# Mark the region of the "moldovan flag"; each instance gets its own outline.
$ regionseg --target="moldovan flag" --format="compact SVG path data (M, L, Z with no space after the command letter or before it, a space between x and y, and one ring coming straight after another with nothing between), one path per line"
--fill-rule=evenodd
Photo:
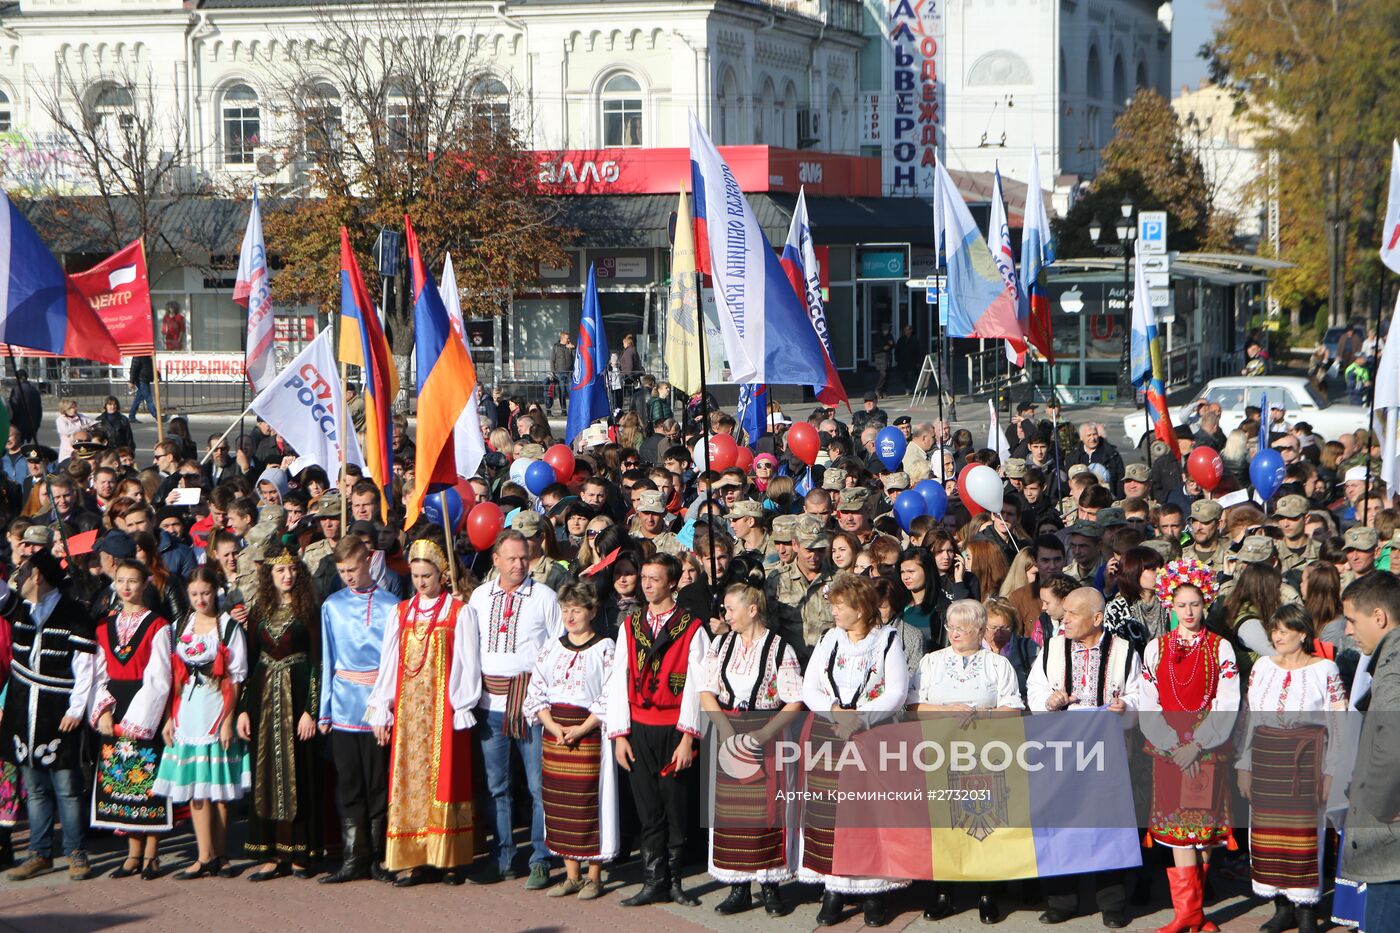
M414 331L418 398L415 485L407 503L405 527L411 527L419 517L424 499L434 486L454 486L458 479L453 432L459 417L474 399L476 387L475 371L464 344L455 334L441 296L422 257L417 236L409 218L405 214L406 239L411 270L414 301Z
M0 343L50 353L57 356L82 358L116 365L122 361L116 342L85 296L74 284L24 215L4 193L0 190Z
M341 227L341 321L337 355L340 362L360 367L362 372L362 388L365 405L365 451L369 476L379 489L386 491L392 488L391 404L399 389L398 374L378 315L369 297L357 260L351 247L347 229ZM388 495L380 495L381 518L387 516Z
M475 476L486 450L479 414L479 397L475 392L471 401L458 418L454 432L454 455L457 472L460 477L468 479ZM478 385L474 367L466 337L459 293L450 254L445 257L442 279L439 290L456 338L467 348L467 360L472 369L472 381Z
M291 469L294 473L316 464L333 476L342 462L365 466L355 433L347 428L343 440L339 433L344 393L338 375L331 328L327 327L254 399L250 409L275 429L300 456Z
M1114 870L1141 865L1139 838L1121 719L1117 714L1085 711L978 720L974 729L963 729L956 717L927 717L869 730L851 739L867 769L863 774L846 765L839 769L833 871L835 875L958 881L995 881ZM850 752L837 752L842 759L852 760ZM881 756L893 750L895 761ZM956 760L960 746L968 753Z
M948 322L946 332L948 337L1009 338L1021 339L1023 335L1017 317L1017 292L1004 279L984 238L976 226L964 200L943 165L936 166L935 221L947 268Z
M670 384L688 396L700 391L702 378L698 329L700 325L700 292L693 224L686 194L682 189L679 198L672 253L671 276L664 348L664 358Z

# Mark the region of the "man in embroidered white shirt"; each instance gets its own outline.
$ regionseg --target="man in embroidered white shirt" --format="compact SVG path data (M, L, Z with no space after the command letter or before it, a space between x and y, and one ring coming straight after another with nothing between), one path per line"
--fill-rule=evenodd
M554 590L529 578L530 555L528 542L519 531L507 530L500 534L493 548L492 563L498 578L475 589L468 602L479 622L480 652L484 688L478 718L487 781L494 808L495 831L491 859L483 870L468 879L475 883L487 884L515 876L512 864L516 853L512 829L513 793L512 746L519 750L532 803L530 871L526 889L535 890L548 886L549 851L545 843L542 797L542 728L525 724L523 705L531 670L544 643L563 635L561 614Z
M1104 632L1104 597L1092 587L1081 587L1065 596L1062 633L1049 639L1030 673L1027 686L1028 709L1042 713L1072 709L1102 709L1121 714L1136 709L1137 693L1141 678L1141 662L1128 641ZM1093 874L1097 905L1106 927L1113 929L1126 927L1130 921L1122 871L1100 871ZM1045 880L1047 909L1038 918L1042 924L1060 924L1074 917L1078 906L1078 875L1052 877ZM1131 722L1125 716L1125 729Z
M692 907L700 902L682 888L683 865L682 848L686 839L690 768L696 753L694 743L700 736L699 676L710 641L703 620L678 607L674 599L681 572L680 562L668 554L659 554L642 565L638 580L647 606L633 609L620 621L615 659L606 689L608 737L614 741L616 761L627 771L641 828L639 839L644 872L643 890L622 902L623 907L669 902Z

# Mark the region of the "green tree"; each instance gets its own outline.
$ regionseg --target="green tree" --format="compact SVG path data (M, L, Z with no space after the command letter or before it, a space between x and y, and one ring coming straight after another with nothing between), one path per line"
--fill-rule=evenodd
M1088 230L1095 219L1108 231L1121 219L1120 205L1129 199L1136 210L1165 210L1169 218L1169 248L1187 251L1223 245L1221 229L1228 226L1215 222L1210 189L1202 164L1188 146L1180 123L1169 103L1152 89L1140 89L1115 123L1115 135L1102 152L1103 169L1058 225L1057 233L1064 256L1093 255L1095 250Z
M1262 133L1261 147L1277 153L1280 257L1298 265L1274 280L1284 304L1326 301L1330 323L1340 324L1352 313L1366 314L1378 299L1382 272L1376 253L1383 214L1390 140L1395 134L1394 114L1400 106L1400 5L1370 0L1221 0L1222 15L1213 40L1205 49L1216 82L1235 91Z

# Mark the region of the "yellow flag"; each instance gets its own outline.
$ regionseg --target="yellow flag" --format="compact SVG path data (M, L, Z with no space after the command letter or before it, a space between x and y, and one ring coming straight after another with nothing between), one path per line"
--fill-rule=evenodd
M672 255L669 303L664 351L664 356L670 384L688 396L698 392L701 386L701 364L698 334L699 278L697 272L693 227L687 196L683 189L680 193Z

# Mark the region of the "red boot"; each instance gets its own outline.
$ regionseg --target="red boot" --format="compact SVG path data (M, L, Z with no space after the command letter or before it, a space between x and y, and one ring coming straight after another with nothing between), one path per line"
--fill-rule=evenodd
M1196 889L1196 902L1200 910L1202 921L1200 929L1203 933L1218 933L1219 927L1205 917L1203 907L1206 876L1208 871L1208 864L1203 863L1198 866L1198 881Z
M1204 915L1202 909L1202 882L1199 866L1182 868L1174 867L1167 870L1174 915L1167 924L1157 929L1157 933L1197 933L1204 928Z

